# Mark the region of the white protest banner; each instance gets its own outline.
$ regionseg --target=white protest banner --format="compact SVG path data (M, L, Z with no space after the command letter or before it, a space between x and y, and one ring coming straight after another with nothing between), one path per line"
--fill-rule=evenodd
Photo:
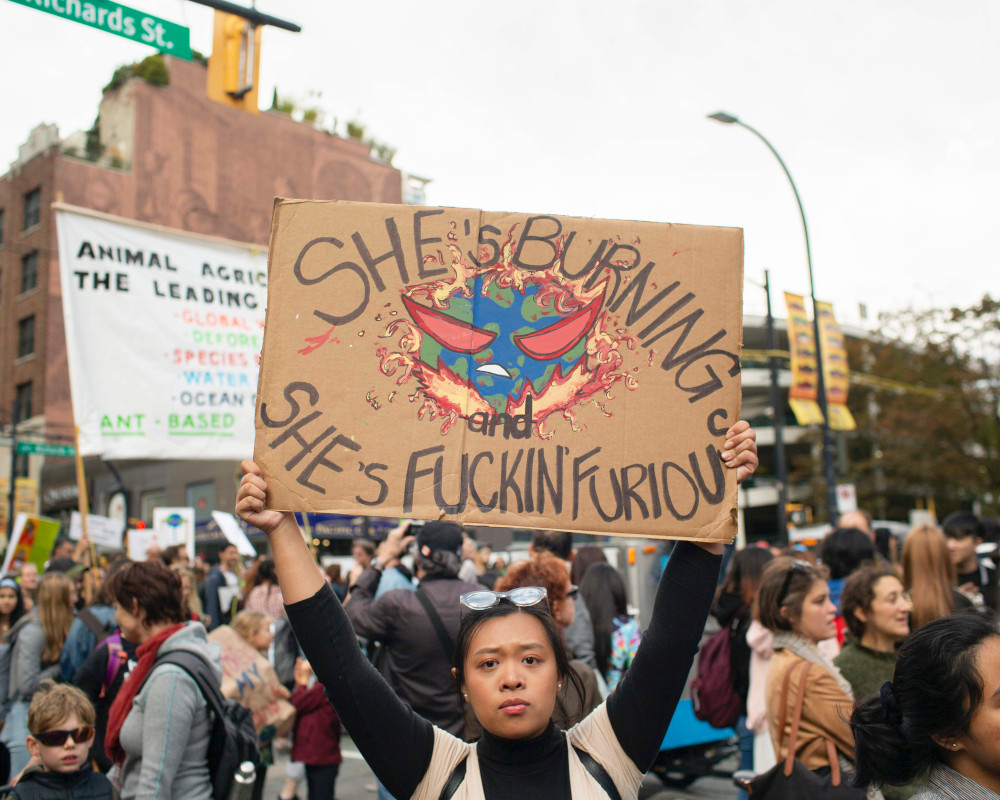
M180 459L242 459L252 451L257 376L266 301L266 251L258 247L138 223L56 203L64 320L73 403L81 454L118 458Z
M189 556L193 560L195 556L195 529L196 525L195 510L190 507L155 507L153 511L153 527L159 534L161 547L179 544L185 545Z
M90 514L87 518L89 537L95 546L113 549L118 549L122 547L123 536L126 525L124 521L116 520L102 516ZM71 539L79 541L82 537L82 517L78 511L72 511L69 534Z
M258 554L233 514L213 510L212 515L228 542L236 546L240 554L247 557L256 558Z

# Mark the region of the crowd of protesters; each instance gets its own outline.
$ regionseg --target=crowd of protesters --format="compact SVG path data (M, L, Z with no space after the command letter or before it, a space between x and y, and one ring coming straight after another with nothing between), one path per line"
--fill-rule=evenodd
M465 797L504 797L503 775L517 775L531 759L568 777L544 775L536 788L553 796L603 797L585 777L630 797L656 749L644 740L663 736L648 714L670 715L688 675L684 651L696 646L704 626L697 624L698 583L681 568L712 575L715 556L678 544L646 633L629 603L622 574L599 544L575 548L572 534L538 530L524 558L510 563L455 522L402 523L382 541L356 540L346 581L339 563L320 570L300 539L284 538L288 518L254 507L259 480L252 490L241 490L241 514L270 533L275 555L243 563L235 546L224 546L210 570L191 562L184 547L167 548L138 563L121 556L91 569L72 543L59 542L42 574L30 563L0 581L0 691L3 701L0 764L18 797L212 798L213 786L208 751L212 716L196 684L180 666L156 660L170 652L194 653L221 684L221 662L207 632L227 624L274 668L297 717L289 739L263 740L253 797L260 798L276 748L290 749L280 798L334 799L339 766L342 717L377 776L379 798L434 797L472 753L480 772ZM917 525L898 546L872 530L870 517L859 511L842 519L815 549L752 545L734 553L708 601L718 624L730 631L731 679L741 707L736 724L741 768L761 775L787 757L794 698L802 696L793 755L809 770L855 781L859 797L1000 798L1000 633L991 614L998 602L996 561L976 550L988 537L982 521L968 513L952 514L939 526ZM543 648L556 678L549 707L516 669L507 666L501 629L529 609ZM515 724L517 703L495 710L471 652L488 629L501 643L488 645L488 669L508 670L527 706L540 704L545 713L528 735ZM550 749L565 736L581 755L553 761L508 742L540 739ZM356 642L351 659L333 646L347 635ZM402 735L415 743L402 756L394 745ZM648 653L661 652L664 663L654 667Z

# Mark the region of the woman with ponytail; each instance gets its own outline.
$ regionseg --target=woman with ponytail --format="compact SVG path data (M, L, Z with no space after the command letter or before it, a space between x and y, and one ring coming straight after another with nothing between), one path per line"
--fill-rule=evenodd
M1000 800L1000 635L995 620L979 612L961 612L924 624L905 641L899 653L892 681L883 683L879 695L858 705L850 719L855 740L856 786L902 785L918 779L921 785L913 800Z

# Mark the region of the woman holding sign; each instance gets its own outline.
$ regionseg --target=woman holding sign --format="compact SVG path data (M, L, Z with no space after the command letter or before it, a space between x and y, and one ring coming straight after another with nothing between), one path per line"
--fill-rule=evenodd
M655 758L693 662L717 584L722 544L679 542L673 549L659 587L650 625L629 671L610 698L570 731L562 732L550 721L557 695L569 669L565 651L541 588L523 587L504 594L484 590L463 595L464 617L455 648L454 673L458 690L473 709L485 731L481 740L470 745L432 726L405 706L361 653L345 612L319 575L292 513L266 510L267 485L258 466L247 460L235 507L241 518L269 534L289 620L346 728L379 779L396 798L502 798L515 790L520 798L635 798L643 775ZM757 467L755 433L741 421L728 430L723 459L742 482Z

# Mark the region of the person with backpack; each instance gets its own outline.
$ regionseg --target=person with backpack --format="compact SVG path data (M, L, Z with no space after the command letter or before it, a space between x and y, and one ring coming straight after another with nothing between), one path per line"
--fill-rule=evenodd
M145 561L128 564L109 578L107 589L113 600L122 637L138 643L138 660L110 706L105 745L115 765L111 775L123 800L137 798L163 800L213 800L213 781L208 758L213 725L207 701L195 677L177 663L164 663L164 658L181 653L194 655L210 672L218 688L223 674L216 648L210 648L203 624L185 620L179 577L162 563Z
M718 622L721 630L712 637L719 645L710 651L708 642L701 650L692 697L698 700L695 706L695 715L719 728L734 726L740 741L740 770L754 769L754 732L746 725L750 672L751 648L746 637L752 621L752 607L764 567L773 557L768 548L748 547L737 552L732 558L727 575L717 592L716 602L711 612ZM699 708L729 710L723 719L711 719L699 713ZM739 800L746 798L746 792L740 789ZM709 657L710 652L716 654L716 659Z
M105 748L105 739L109 710L130 669L137 659L138 644L122 637L120 629L116 631L99 643L75 673L72 683L82 690L96 709L95 735L92 741L90 756L101 772L108 773L113 763Z
M107 583L111 575L130 561L124 558L116 561L110 565L93 603L80 610L70 627L60 658L60 668L63 682L72 682L76 672L99 643L112 634L117 628L113 602L106 589Z

